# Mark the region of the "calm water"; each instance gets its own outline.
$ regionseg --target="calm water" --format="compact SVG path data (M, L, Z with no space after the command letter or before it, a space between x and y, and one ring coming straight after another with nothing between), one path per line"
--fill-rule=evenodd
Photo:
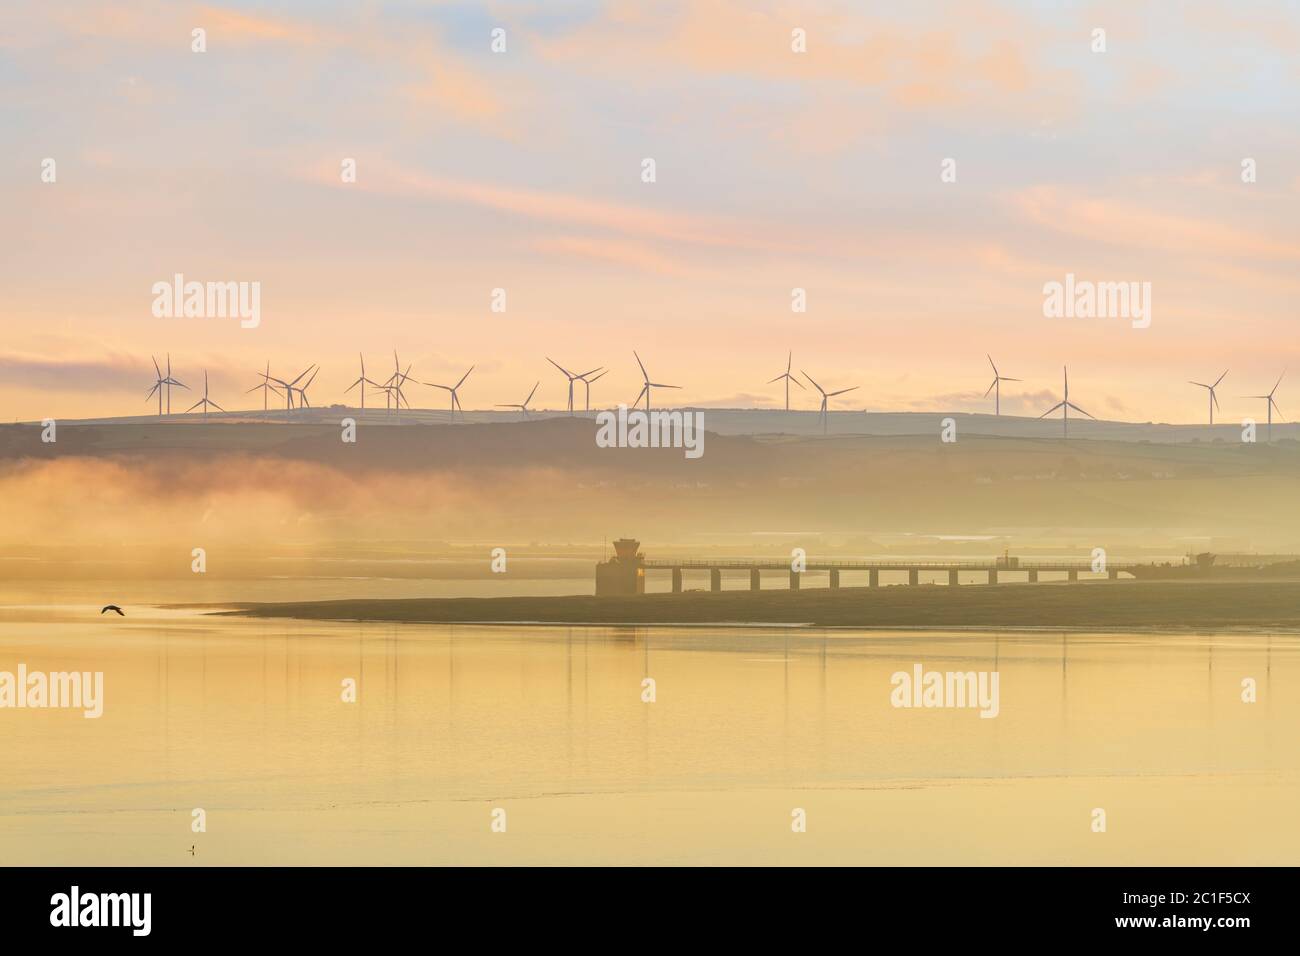
M576 628L326 624L251 620L132 606L128 618L99 618L96 606L0 607L0 670L103 670L104 716L92 721L72 711L0 709L6 747L0 787L0 858L11 864L466 863L1247 863L1295 864L1300 858L1299 643L1295 635L1148 636L1124 635L878 633L787 628ZM970 709L900 709L890 706L891 675L916 663L938 670L996 670L1000 676L1000 715L986 720ZM207 833L191 833L191 809L207 811ZM1246 676L1258 682L1258 703L1239 700ZM1106 809L1107 833L1091 832L1092 808ZM492 809L506 810L507 833L490 832ZM357 703L339 700L346 677L359 683ZM792 809L807 811L807 833L791 832ZM642 679L656 681L656 702L642 703Z

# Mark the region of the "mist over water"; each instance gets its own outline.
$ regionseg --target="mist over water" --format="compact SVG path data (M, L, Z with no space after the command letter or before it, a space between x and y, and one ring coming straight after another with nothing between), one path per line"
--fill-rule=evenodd
M85 669L105 672L105 715L93 722L63 711L3 711L9 770L0 792L0 837L10 863L159 864L204 863L1020 863L1283 863L1300 851L1291 817L1299 795L1300 643L1295 635L1133 635L874 633L787 628L476 627L271 621L132 607L124 620L101 621L84 608L20 609L10 605L0 622L0 669ZM999 672L1002 700L996 720L967 709L897 709L890 704L891 674L920 663L927 669ZM489 813L498 806L508 812L508 833L489 832ZM808 833L790 833L791 809L807 810ZM1257 680L1259 703L1241 703L1241 679ZM1091 833L1089 813L1106 808L1109 832ZM209 832L190 833L190 811L204 808ZM344 678L357 680L357 703L339 700ZM656 701L642 703L642 679L656 680Z

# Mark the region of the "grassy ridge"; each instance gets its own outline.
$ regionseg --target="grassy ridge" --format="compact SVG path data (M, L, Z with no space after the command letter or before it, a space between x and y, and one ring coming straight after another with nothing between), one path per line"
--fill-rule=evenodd
M363 600L248 604L228 613L265 617L442 623L513 622L629 624L778 623L865 627L1033 627L1083 629L1152 628L1224 629L1233 627L1300 629L1300 582L1161 582L1100 582L865 588L712 592L646 595L632 598L598 598L589 596Z

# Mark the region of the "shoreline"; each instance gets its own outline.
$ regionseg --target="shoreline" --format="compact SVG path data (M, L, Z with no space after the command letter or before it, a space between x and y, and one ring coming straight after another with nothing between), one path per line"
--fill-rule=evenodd
M1122 629L1185 631L1207 630L1300 631L1300 581L1211 582L1201 581L1102 581L1094 582L946 586L934 585L828 589L702 592L598 598L590 595L539 597L358 599L297 602L256 602L223 605L218 615L336 621L541 626L809 627L893 630L913 628L985 631L993 629L1108 631Z

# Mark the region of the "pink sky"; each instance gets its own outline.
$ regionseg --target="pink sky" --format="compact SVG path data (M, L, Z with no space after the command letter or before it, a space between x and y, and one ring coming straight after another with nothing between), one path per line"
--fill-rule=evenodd
M1258 412L1251 400L1300 358L1294 335L1300 289L1300 17L1292 10L1245 18L1232 5L1192 2L1172 12L1107 2L1057 11L1032 3L907 5L904 11L861 13L862 4L678 3L577 5L560 14L541 2L418 10L402 4L229 6L74 3L0 11L0 191L9 241L0 262L0 414L9 420L144 413L153 355L167 353L189 381L209 369L214 399L233 409L268 359L277 371L321 364L313 402L341 401L361 350L377 368L397 349L419 379L442 382L478 366L462 398L467 409L520 400L539 378L538 406L561 406L565 382L543 359L612 370L593 393L604 405L633 399L641 386L633 348L685 404L778 405L786 351L824 385L861 385L840 408L985 411L986 351L1022 383L1004 390L1003 411L1037 413L1053 402L1066 361L1079 402L1099 417L1199 422L1204 395L1185 383L1231 371L1220 391L1224 420ZM193 280L260 282L262 318L255 330L230 319L154 318L151 287L178 272ZM1042 286L1069 273L1090 281L1151 283L1152 323L1136 330L1128 319L1045 319ZM440 407L444 394L418 388L413 403ZM190 52L192 28L207 30L207 53ZM806 289L807 312L791 312L791 289ZM340 181L343 158L356 158L357 182ZM506 289L507 312L490 311L492 289ZM507 52L491 52L491 30L506 30ZM40 181L44 158L56 159L57 182ZM940 180L944 159L956 159L957 182ZM1107 32L1106 53L1090 50L1095 27ZM807 53L791 51L793 29L806 31ZM657 182L640 180L645 157L656 160ZM1245 158L1256 161L1257 182L1241 182Z

